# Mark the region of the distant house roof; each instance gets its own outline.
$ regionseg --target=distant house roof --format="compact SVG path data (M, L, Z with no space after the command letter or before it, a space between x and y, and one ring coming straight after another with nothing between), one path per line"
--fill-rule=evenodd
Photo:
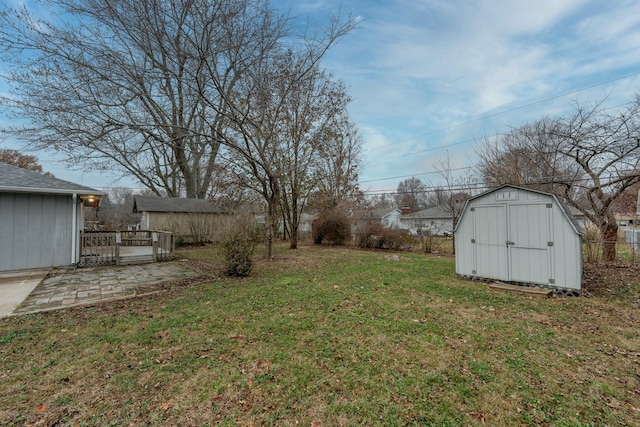
M394 209L390 209L392 210L387 209L377 210L373 212L377 215L378 215L379 218L382 219L394 213L396 213L401 214L401 210L396 208Z
M448 210L441 206L436 206L409 214L403 215L400 220L409 219L452 219L452 214Z
M101 196L105 194L96 189L77 184L40 173L20 168L10 165L4 163L0 163L0 191L5 192L35 193L70 194Z
M175 213L221 213L221 210L213 204L210 200L202 199L167 197L141 196L134 196L133 213L150 212Z
M381 208L379 209L375 209L371 210L367 209L358 211L354 213L354 218L357 220L381 220L395 212L400 213L402 212L396 208L391 209L387 208Z

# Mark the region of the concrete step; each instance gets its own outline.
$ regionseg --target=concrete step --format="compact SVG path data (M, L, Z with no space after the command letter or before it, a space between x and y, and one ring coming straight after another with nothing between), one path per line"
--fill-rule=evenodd
M136 256L130 256L120 257L119 264L122 265L130 265L137 264L152 263L154 262L153 257L152 255L138 255Z

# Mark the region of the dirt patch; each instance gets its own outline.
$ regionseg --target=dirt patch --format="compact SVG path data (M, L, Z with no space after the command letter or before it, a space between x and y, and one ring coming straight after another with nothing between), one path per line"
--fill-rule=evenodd
M584 264L583 273L583 288L593 296L606 297L631 298L635 300L640 299L640 264L636 263L621 263L610 263Z

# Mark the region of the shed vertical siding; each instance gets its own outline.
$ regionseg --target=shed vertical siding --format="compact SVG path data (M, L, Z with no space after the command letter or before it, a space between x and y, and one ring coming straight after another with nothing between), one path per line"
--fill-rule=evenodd
M456 248L456 272L461 275L515 282L539 284L580 290L582 269L581 235L558 200L551 194L506 186L470 199L466 205L455 232Z
M481 205L475 206L473 211L470 212L473 223L473 236L471 240L471 244L474 248L474 262L473 262L475 274L482 277L498 279L504 277L507 273L508 267L505 242L507 238L505 225L506 215L505 206L489 204L491 205Z
M71 196L61 195L48 195L17 193L0 193L0 270L15 270L68 265L73 262L71 258L72 232L72 208L73 204Z

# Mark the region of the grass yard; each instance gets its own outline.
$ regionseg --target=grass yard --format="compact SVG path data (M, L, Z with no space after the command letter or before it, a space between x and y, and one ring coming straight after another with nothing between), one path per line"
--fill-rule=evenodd
M293 252L281 246L275 262L258 261L253 277L239 280L216 278L202 284L173 287L154 295L119 302L0 320L0 425L219 425L348 426L361 425L512 426L531 425L568 426L637 425L640 418L640 311L637 301L601 297L533 299L505 292L489 291L485 285L456 279L453 258L401 253L399 260L388 259L388 253L332 248L304 247ZM184 250L179 254L201 264L220 260L216 247Z

